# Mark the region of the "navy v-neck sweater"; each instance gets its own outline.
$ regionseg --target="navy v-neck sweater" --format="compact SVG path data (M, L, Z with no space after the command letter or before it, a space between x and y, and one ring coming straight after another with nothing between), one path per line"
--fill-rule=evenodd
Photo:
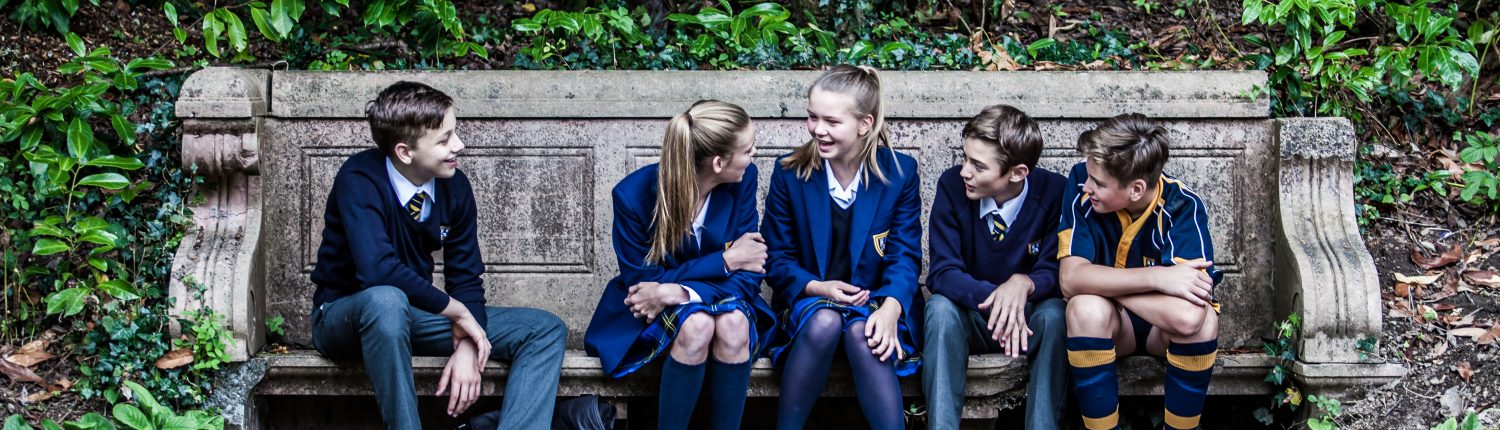
M413 220L402 202L398 202L385 163L385 155L378 149L370 149L351 156L338 171L327 201L322 239L311 280L317 287L314 296L314 307L352 294L369 287L387 285L396 287L405 292L410 304L419 309L436 314L445 308L450 296L463 304L483 328L488 323L481 276L484 270L476 235L476 207L470 182L461 170L449 179L435 179L434 195L428 218L421 222ZM434 261L432 254L439 249L443 250L445 293L433 284Z
M930 263L927 285L932 294L940 294L966 308L975 310L997 286L1018 273L1028 275L1036 287L1028 299L1033 302L1060 295L1057 285L1058 270L1056 233L1061 213L1061 200L1066 179L1060 175L1040 168L1033 169L1027 178L1029 187L1022 207L1015 220L1008 225L1004 239L997 244L992 240L986 222L978 213L980 202L965 197L964 182L960 175L961 166L954 166L943 173L939 180L929 220L929 253Z

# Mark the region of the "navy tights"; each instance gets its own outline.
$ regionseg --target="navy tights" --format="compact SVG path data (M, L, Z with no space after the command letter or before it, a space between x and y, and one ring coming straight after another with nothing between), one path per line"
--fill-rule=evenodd
M819 309L807 322L790 348L783 373L778 408L778 429L801 429L827 382L829 372L837 347L841 344L850 364L858 399L863 412L872 429L903 429L904 425L900 387L894 368L887 362L881 362L871 351L864 334L865 322L860 321L845 325L842 315L833 309Z

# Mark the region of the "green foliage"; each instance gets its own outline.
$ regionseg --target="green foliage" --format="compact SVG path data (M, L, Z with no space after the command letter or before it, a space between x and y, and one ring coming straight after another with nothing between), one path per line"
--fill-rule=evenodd
M1487 208L1492 211L1500 210L1500 165L1497 165L1497 154L1500 154L1500 138L1493 134L1481 132L1466 134L1455 134L1454 141L1466 142L1468 146L1460 151L1459 157L1462 162L1473 166L1473 170L1463 172L1462 177L1464 186L1459 197L1469 203Z
M71 18L77 11L80 5L78 0L20 0L10 15L10 19L34 31L49 29L54 30L60 34L68 33ZM0 0L0 8L5 7L11 0ZM99 6L99 0L88 0L92 5Z
M116 403L112 410L114 418L120 422L123 427L138 430L164 430L171 429L194 430L223 430L223 419L200 410L193 410L182 414L178 414L156 400L149 391L142 386L130 381L122 383L132 392L139 407L128 403Z
M379 35L395 35L409 40L417 46L417 53L435 58L462 58L471 54L488 59L488 50L481 44L470 40L452 0L376 0L365 3L363 12L353 10L348 0L272 0L268 2L256 0L234 5L215 6L201 11L202 3L177 5L169 1L163 4L163 12L174 25L174 35L180 43L185 43L187 34L180 25L186 20L182 13L199 16L198 24L203 36L205 51L216 58L229 54L236 60L248 60L254 58L248 50L252 30L272 44L294 42L316 30L323 21L337 22L342 13L355 13L362 18L363 30Z
M217 369L221 364L229 361L228 347L233 345L232 333L226 329L223 317L208 307L194 311L190 311L181 321L186 332L191 332L192 340L184 340L180 339L175 342L177 347L192 349L194 360L193 369Z
M1380 0L1243 0L1243 21L1247 24L1261 24L1268 27L1268 38L1248 36L1248 40L1267 49L1270 53L1257 55L1256 63L1268 71L1270 84L1273 88L1273 109L1283 116L1306 116L1321 115L1360 118L1354 104L1371 102L1377 87L1387 84L1399 92L1420 88L1421 78L1455 88L1479 73L1475 46L1451 24L1458 13L1454 4L1445 12L1434 12L1425 0L1420 0L1408 5ZM1392 23L1397 36L1381 40L1390 43L1375 46L1373 50L1347 47L1346 35L1357 30L1358 16L1361 11Z
M1302 392L1291 377L1291 368L1297 359L1295 348L1296 337L1300 331L1300 315L1294 312L1275 326L1276 338L1263 340L1263 352L1271 358L1272 366L1264 381L1275 386L1270 407L1257 409L1254 413L1256 419L1266 425L1271 425L1276 421L1275 412L1284 409L1295 412L1302 404Z
M265 322L268 332L276 336L285 336L285 334L283 326L285 321L282 316L279 315L269 319Z
M1335 430L1339 428L1337 418L1342 415L1342 406L1340 401L1332 398L1314 395L1310 395L1306 399L1315 406L1317 411L1317 416L1309 419L1306 424L1310 430Z
M1432 427L1431 430L1482 430L1483 428L1480 424L1477 413L1470 411L1463 416L1462 422L1459 422L1457 418L1451 417L1441 423Z

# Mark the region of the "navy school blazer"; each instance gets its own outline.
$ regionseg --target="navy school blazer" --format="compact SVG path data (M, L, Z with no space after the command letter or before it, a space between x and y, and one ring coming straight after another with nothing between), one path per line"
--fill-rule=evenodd
M1020 212L1008 228L1005 240L996 244L990 237L988 222L978 214L980 202L966 198L960 165L946 170L939 179L929 221L929 266L927 287L934 294L940 294L966 309L979 311L978 307L998 285L1017 273L1028 275L1036 287L1027 300L1034 302L1061 296L1058 289L1057 229L1062 209L1061 198L1067 181L1062 175L1037 167L1027 177L1027 194Z
M731 296L738 296L755 308L758 326L774 327L774 318L759 292L763 275L745 271L725 272L723 254L730 244L745 233L755 231L757 222L756 198L758 175L755 165L748 165L742 182L721 184L711 191L701 236L701 246L695 247L691 236L687 236L677 250L658 265L645 262L655 232L652 225L658 190L658 164L651 164L629 174L612 189L613 215L612 238L620 273L607 284L585 334L585 346L587 354L598 356L604 369L613 371L648 325L644 319L635 318L624 303L629 287L641 282L679 283L698 293L704 303L714 303Z
M826 173L818 169L807 181L799 180L794 169L783 168L780 157L772 174L761 230L768 246L767 281L774 291L774 308L779 312L790 309L810 281L826 279L830 246L848 246L851 265L851 284L870 291L871 300L896 299L902 306L907 326L919 346L924 300L917 288L921 257L921 209L920 180L915 159L908 155L881 147L877 152L877 162L889 182L883 183L871 171L868 180L863 179L851 211L850 244L831 244L831 201Z

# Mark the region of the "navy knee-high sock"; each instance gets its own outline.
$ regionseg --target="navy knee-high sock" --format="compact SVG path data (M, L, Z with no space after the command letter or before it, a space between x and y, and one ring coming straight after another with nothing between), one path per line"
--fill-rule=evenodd
M737 363L726 363L712 358L707 373L708 395L710 399L711 429L736 429L740 427L753 360Z
M880 361L872 352L864 335L865 322L856 322L850 326L848 335L843 340L844 349L849 361L858 399L863 413L872 429L902 429L905 427L899 381L891 362L897 360L895 352L884 362Z
M822 309L817 312L800 331L797 338L788 351L779 391L777 429L801 429L826 384L831 363L839 340L843 333L843 316L832 310Z
M668 354L663 365L659 390L658 429L686 429L703 385L706 365L702 363L691 365L680 363Z

